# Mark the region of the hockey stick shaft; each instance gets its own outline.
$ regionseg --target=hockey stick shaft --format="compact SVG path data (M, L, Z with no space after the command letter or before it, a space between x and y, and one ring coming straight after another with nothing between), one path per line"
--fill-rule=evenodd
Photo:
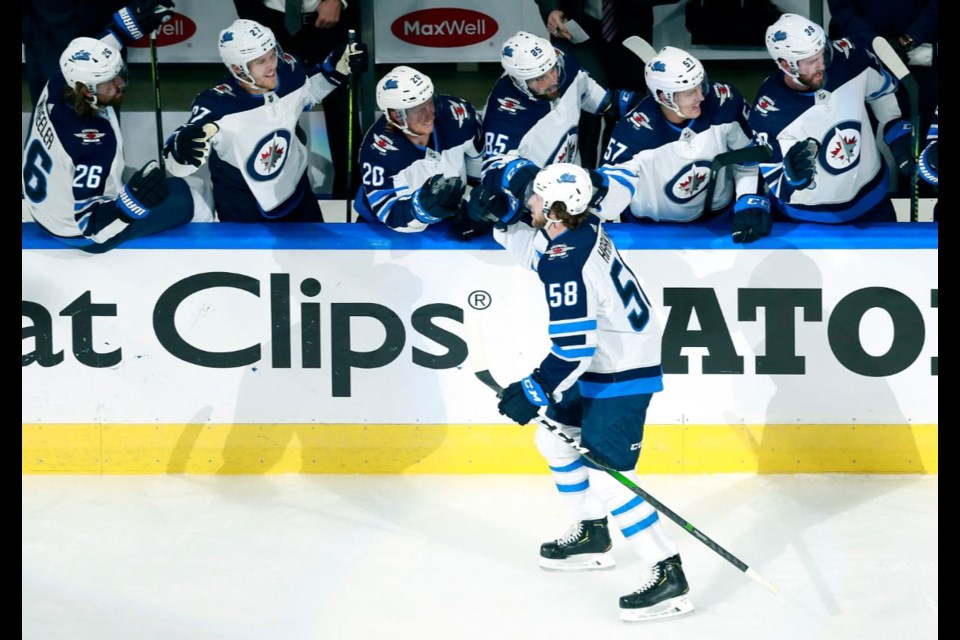
M622 41L622 45L633 53L645 64L649 62L656 54L655 50L647 41L640 37L635 35L629 37Z
M162 151L164 142L163 136L161 98L160 83L158 71L158 61L156 41L156 32L154 31L149 35L150 45L151 73L153 79L155 103L154 107L155 111L158 160L161 169L165 169L165 164Z
M723 168L731 165L757 163L769 160L772 155L770 149L761 145L751 145L741 149L724 152L716 155L711 163L709 178L706 190L702 216L707 216L712 212L712 208L717 176Z
M559 426L543 416L536 416L535 422L549 431L579 453L585 460L607 473L632 492L642 498L658 511L678 525L710 549L772 593L778 594L779 588L707 536L693 525L673 511L621 473L596 459L588 449L565 433ZM475 375L481 382L496 393L498 397L502 397L504 389L494 378L486 364L484 353L478 330L471 326L468 335L468 348Z
M353 73L352 72L348 78L347 119L348 119L347 132L347 142L346 146L347 154L346 179L346 223L352 222L352 197L353 155L354 133L353 129L354 117L354 109L355 85ZM356 33L353 28L348 31L348 52L352 51L352 46L356 41Z
M915 77L887 40L879 35L872 42L873 49L879 59L897 78L907 91L910 110L910 120L912 128L911 136L911 150L915 168L911 175L910 212L911 223L918 221L919 213L919 174L917 168L920 150L919 111L919 90Z

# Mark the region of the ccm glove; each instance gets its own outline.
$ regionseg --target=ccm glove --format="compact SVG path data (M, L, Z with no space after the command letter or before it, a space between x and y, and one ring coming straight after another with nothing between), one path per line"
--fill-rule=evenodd
M911 176L915 169L915 163L912 151L912 135L913 129L911 124L903 119L889 124L884 135L884 139L901 174Z
M508 225L517 221L520 217L518 213L520 209L516 201L512 202L510 198L498 190L491 189L479 183L472 189L467 207L467 213L472 220L492 224L501 230L505 230Z
M934 140L928 144L922 153L919 159L919 174L925 181L934 186L938 186L938 141Z
M797 142L787 151L783 161L783 168L786 181L797 190L806 189L813 181L815 175L816 157L819 151L819 143L811 137L805 140Z
M323 62L323 68L328 76L334 75L336 80L342 81L352 74L359 74L367 71L369 64L368 52L366 43L358 43L344 44L333 50Z
M135 41L140 39L157 29L161 25L173 18L174 0L135 0L131 4L121 9L113 14L114 21L119 28L121 34L131 41Z
M219 127L213 123L209 123L202 125L194 123L185 125L176 131L167 142L164 149L178 164L200 167L207 161L211 150L210 139L219 131Z
M489 234L492 227L492 223L485 220L474 220L468 213L466 204L459 208L452 220L452 227L454 235L458 240L467 241L477 237Z
M536 370L531 375L509 385L504 391L498 406L498 411L520 425L528 424L535 417L539 414L540 408L549 405L548 396L543 387L539 374Z
M769 234L772 228L772 221L770 209L770 201L768 197L757 195L742 195L734 205L732 238L734 243L749 243Z
M412 199L415 216L423 222L430 224L452 216L457 212L465 189L465 185L460 177L445 177L440 174L436 174L427 180L415 193Z
M532 191L532 185L540 169L537 165L525 159L520 159L514 161L507 166L503 178L503 186L509 191L512 196L516 198L522 203L526 203Z
M135 173L119 192L117 203L122 218L129 222L146 217L151 210L163 202L169 196L169 189L164 171L160 167L156 160L151 160Z

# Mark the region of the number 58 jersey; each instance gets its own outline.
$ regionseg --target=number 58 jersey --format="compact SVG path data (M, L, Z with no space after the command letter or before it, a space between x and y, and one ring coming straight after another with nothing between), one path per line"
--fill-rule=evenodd
M661 347L662 329L658 314L636 274L623 259L597 217L592 215L576 229L567 230L551 240L543 230L535 230L521 221L504 231L496 230L493 237L521 263L535 270L543 284L549 311L549 332L551 351L539 366L540 373L547 387L561 393L579 380L580 393L585 397L613 397L654 393L662 390Z

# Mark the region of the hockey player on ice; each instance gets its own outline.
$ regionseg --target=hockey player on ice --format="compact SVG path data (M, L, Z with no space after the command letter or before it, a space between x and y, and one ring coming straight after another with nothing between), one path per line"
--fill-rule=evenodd
M494 237L523 265L532 267L543 283L549 312L550 352L530 375L505 387L498 410L520 425L528 424L546 407L546 415L601 460L638 484L636 469L641 450L646 412L653 394L663 389L661 362L661 324L637 274L623 260L597 217L587 212L594 193L589 171L570 163L548 165L535 176L529 201L530 224L517 220L494 231ZM671 617L694 611L676 543L668 536L656 510L605 471L595 468L575 450L542 426L536 430L535 444L549 465L556 486L576 522L564 536L541 545L540 566L546 570L567 571L603 569L614 565L607 517L610 513L626 540L647 567L637 590L620 598L620 619L634 621Z
M473 184L479 180L481 167L480 138L480 120L473 106L464 99L435 93L433 82L426 74L407 66L397 66L377 83L376 101L383 114L365 134L359 154L362 185L356 197L355 207L361 219L386 226L398 232L420 232L428 228L438 228L443 221L451 222L458 237L464 239L489 230L489 225L474 223L463 211L463 196L468 183Z
M156 161L150 161L123 183L125 165L123 143L115 107L122 103L127 83L126 69L121 56L121 37L132 42L145 36L173 16L173 0L138 0L115 14L113 23L100 39L80 37L71 41L59 58L62 75L48 80L34 110L25 144L22 166L22 188L28 212L40 227L58 240L89 253L103 253L128 241L190 222L214 220L211 211L200 195L180 179L167 177Z
M772 147L773 159L759 166L778 219L835 224L852 222L897 221L888 195L889 175L878 147L866 105L870 106L898 168L907 176L915 169L911 151L911 125L903 119L894 93L898 83L865 45L846 39L827 41L822 28L804 17L786 13L767 29L765 41L769 53L778 66L778 72L762 82L748 120L758 142Z
M703 64L685 50L667 46L645 64L644 75L650 95L639 100L615 126L600 169L610 190L596 211L604 219L618 219L624 210L634 218L665 222L686 222L710 220L729 212L735 193L740 195L737 208L745 206L755 198L757 187L757 168L738 165L721 169L717 176L711 211L703 215L711 162L720 153L743 148L751 144L747 106L741 94L731 85L708 81Z
M168 138L164 151L172 174L182 176L194 173L209 159L215 205L220 220L227 222L323 222L323 217L308 178L308 150L295 133L300 115L346 82L349 74L363 71L367 64L366 46L361 43L346 44L329 55L322 65L307 69L293 56L282 52L271 30L255 21L239 19L219 33L219 53L229 72L220 84L199 94L194 101L190 119Z

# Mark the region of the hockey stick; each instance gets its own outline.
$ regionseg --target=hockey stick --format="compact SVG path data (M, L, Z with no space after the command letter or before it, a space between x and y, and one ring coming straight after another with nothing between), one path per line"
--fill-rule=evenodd
M633 53L645 64L649 62L657 53L652 46L642 38L634 35L623 40L622 45Z
M158 62L156 40L156 31L149 33L150 47L151 71L154 85L155 103L156 130L158 154L158 159L161 170L165 170L165 165L162 151L164 143L163 136L160 85L158 70Z
M919 196L919 176L916 166L918 162L920 147L919 116L919 92L916 80L908 68L885 38L879 36L873 39L872 44L874 51L880 60L897 78L906 88L911 112L910 119L913 130L911 134L911 150L915 167L910 177L911 181L910 206L910 222L918 222Z
M721 169L729 165L755 163L762 162L771 158L772 154L768 147L761 145L751 145L741 149L724 152L714 157L710 167L710 173L703 207L702 216L708 216L712 211L713 198L716 185L716 178Z
M587 461L611 476L632 492L645 500L659 512L671 520L749 577L775 595L780 589L708 537L693 525L674 512L618 471L597 460L589 450L574 439L562 431L561 427L543 416L536 416L535 422L555 435L576 451ZM504 389L494 378L487 365L479 328L474 320L467 323L467 339L469 358L476 378L496 393L498 397L502 397Z
M354 94L355 88L354 75L352 71L348 79L348 99L347 156L346 179L346 223L352 222L352 199L351 194L352 190L353 134L354 110ZM348 55L352 50L352 46L356 41L356 33L353 28L348 31L348 45L347 43Z

